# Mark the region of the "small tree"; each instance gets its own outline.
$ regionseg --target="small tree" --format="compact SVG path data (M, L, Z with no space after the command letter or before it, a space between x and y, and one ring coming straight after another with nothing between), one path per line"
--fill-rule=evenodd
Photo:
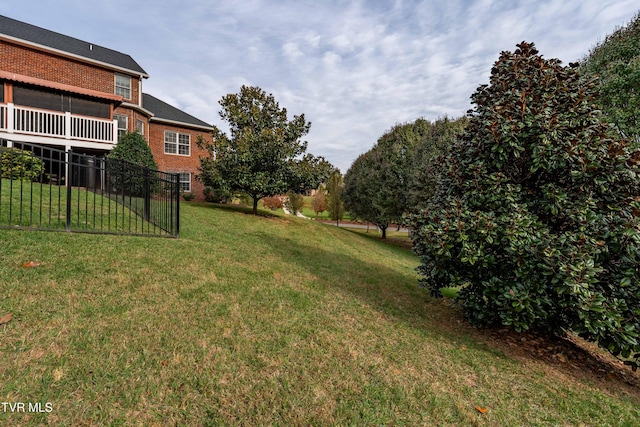
M128 132L121 137L116 145L109 154L107 158L122 160L141 166L156 170L158 167L150 148L147 142L142 134L135 132Z
M313 165L322 164L321 158L305 157L308 142L300 140L309 132L311 124L305 120L304 114L295 116L289 121L286 108L281 108L272 95L257 87L242 86L239 93L226 95L219 102L222 108L220 112L221 118L229 124L230 130L229 135L214 126L213 142L206 142L203 138L198 140L197 145L209 153L209 157L201 157L200 178L205 184L213 187L217 183L221 183L232 193L243 192L253 199L253 213L257 214L258 201L265 197L284 193L292 189L305 188L311 179L307 172L314 170Z
M273 196L271 196L263 198L263 206L268 209L275 211L282 208L283 206L283 202L281 197L277 195Z
M107 167L111 176L111 180L115 187L136 196L142 196L145 191L145 186L150 184L143 168L157 170L157 165L150 148L143 136L136 132L128 132L119 139L118 143L108 155L109 162Z
M304 198L301 194L296 193L292 191L288 191L286 200L284 204L292 215L296 215L301 212L303 208L305 203Z
M318 215L326 210L326 190L324 185L320 184L317 189L311 200L312 209L313 209L316 215L316 220L318 219Z
M342 175L338 169L335 169L331 174L327 184L327 195L326 197L327 209L330 214L330 218L336 221L336 225L339 225L339 221L343 218L345 210L343 199L343 188L344 188Z
M375 205L375 200L379 187L375 177L376 159L376 153L373 149L361 155L352 163L345 176L344 185L343 198L345 202L345 207L350 213L353 218L362 219L375 224L381 229L383 235L386 239L386 232L389 222L388 218L384 217L381 213L380 207Z
M600 112L594 104L594 82L583 79L575 68L562 66L560 60L544 60L532 44L522 42L514 53L504 51L492 69L490 85L481 85L471 98L475 106L465 133L442 160L443 167L434 196L421 214L412 216L414 250L421 258L422 284L439 297L441 287L461 287L458 299L467 318L476 325L487 326L509 325L518 331L535 330L562 334L569 329L617 355L640 357L640 164L640 152L633 152L627 140L612 139Z

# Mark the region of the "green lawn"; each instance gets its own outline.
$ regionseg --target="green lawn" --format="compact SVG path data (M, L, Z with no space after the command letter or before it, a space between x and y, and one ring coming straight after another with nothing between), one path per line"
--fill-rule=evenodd
M612 379L608 384L594 376L530 357L521 357L483 332L468 327L448 301L431 300L417 287L416 258L407 250L350 231L289 216L252 216L239 209L194 202L182 204L181 239L155 239L125 236L0 230L0 317L13 312L13 319L0 327L0 402L50 405L51 412L39 413L0 411L0 425L243 425L406 425L499 426L538 425L633 426L640 418L638 390ZM21 267L27 260L41 264L33 269Z
M0 227L22 227L38 229L61 230L66 229L67 209L67 187L5 179L0 179ZM122 198L118 201L80 188L71 188L71 205L70 226L72 230L136 234L163 233L132 210L136 208L141 212L143 203L141 199L128 197L124 199L125 207ZM161 216L153 201L151 215Z

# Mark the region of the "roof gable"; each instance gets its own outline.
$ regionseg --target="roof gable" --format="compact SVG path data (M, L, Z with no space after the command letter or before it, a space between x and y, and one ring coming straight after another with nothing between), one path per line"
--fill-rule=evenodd
M212 125L198 119L191 115L156 98L149 94L143 93L143 102L142 104L143 108L154 114L152 119L156 119L188 125L212 129Z
M147 77L147 73L131 56L97 45L35 26L0 15L0 34L24 41L47 48L53 49L84 58L90 61L102 63L133 72Z

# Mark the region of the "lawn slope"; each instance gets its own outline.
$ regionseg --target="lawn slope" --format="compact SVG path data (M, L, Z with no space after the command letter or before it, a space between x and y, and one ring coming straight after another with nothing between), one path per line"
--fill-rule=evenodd
M49 403L51 411L32 413L0 409L0 425L176 425L618 425L634 425L640 416L634 389L610 387L551 368L542 362L513 357L478 337L446 302L429 300L417 287L417 259L406 250L342 229L288 216L257 217L229 208L187 202L181 206L181 239L174 239L0 230L0 317L11 312L14 319L0 326L0 402ZM21 266L29 260L40 264L33 269Z

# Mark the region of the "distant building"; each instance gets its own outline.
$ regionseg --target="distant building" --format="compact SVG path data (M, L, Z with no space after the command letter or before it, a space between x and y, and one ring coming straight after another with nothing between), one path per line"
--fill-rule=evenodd
M18 142L49 146L75 152L97 155L107 154L117 143L118 136L128 132L138 132L145 137L160 169L167 172L179 173L182 191L195 193L197 199L203 200L203 184L195 180L199 164L199 155L207 155L195 145L199 135L206 139L211 137L212 126L142 91L143 80L149 77L145 70L128 55L0 15L0 139L5 146Z

